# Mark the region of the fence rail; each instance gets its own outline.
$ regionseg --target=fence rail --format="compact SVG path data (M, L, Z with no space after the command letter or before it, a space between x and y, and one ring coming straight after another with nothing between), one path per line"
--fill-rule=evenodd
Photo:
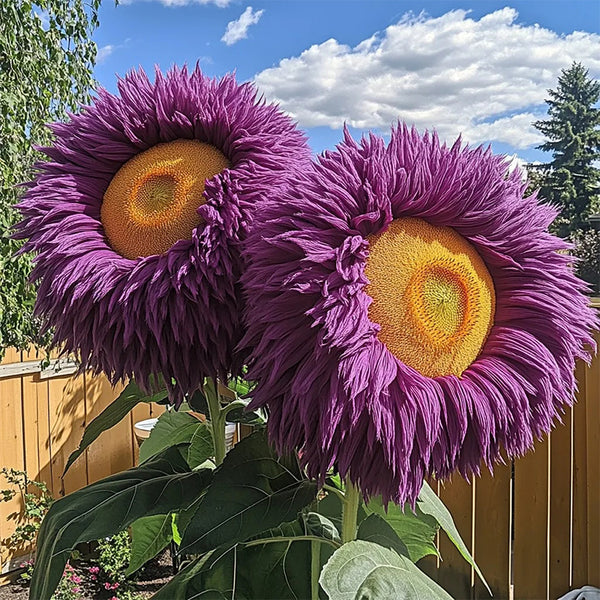
M581 363L577 365L578 402L548 436L537 443L535 451L518 460L497 466L493 478L487 471L470 483L457 476L449 483L433 485L451 512L462 536L490 584L496 599L553 600L571 589L588 584L600 587L600 360L597 356L590 368ZM0 465L25 470L31 478L46 482L56 498L104 477L132 466L136 460L137 445L133 433L133 423L156 414L160 407L141 405L112 430L101 435L62 479L61 475L68 456L77 447L86 424L118 395L120 388L113 389L105 377L74 374L70 371L20 372L14 364L36 360L35 356L10 350L0 365ZM457 599L481 599L489 597L473 571L442 533L437 543L443 560L423 559L421 566ZM0 503L0 540L11 534L14 524L8 516L21 508L16 497L11 503ZM6 548L0 546L0 566L6 571L11 563Z

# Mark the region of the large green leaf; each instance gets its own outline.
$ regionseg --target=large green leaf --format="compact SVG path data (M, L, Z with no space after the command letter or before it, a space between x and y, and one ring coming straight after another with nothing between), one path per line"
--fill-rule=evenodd
M466 561L472 566L491 595L491 591L484 577L461 537L449 511L437 495L433 491L425 481L419 495L417 505L422 513L432 516L446 533Z
M222 545L238 543L269 529L296 518L299 511L314 500L317 492L316 484L304 478L299 469L295 458L278 457L270 447L263 432L257 432L238 443L227 455L223 463L214 472L214 480L208 488L184 534L180 550L185 553L203 553Z
M249 411L243 407L239 407L228 412L226 417L228 422L252 426L260 426L265 425L267 420L263 410ZM240 399L235 402L243 402L246 406L251 401L242 400Z
M201 465L214 455L214 446L211 427L209 423L203 422L194 432L191 438L187 456L187 461L191 468L193 469Z
M154 557L162 551L173 539L173 514L156 515L143 517L135 521L131 526L131 545L130 560L126 573L127 577L142 567L146 562Z
M230 547L226 546L207 553L186 567L153 597L153 600L221 599L250 600L296 600L311 597L310 580L311 558L311 542L302 540L292 541L288 539L280 542L276 541L264 543L256 542L246 546L241 544ZM285 533L289 533L289 528L285 527ZM296 530L295 535L303 533Z
M393 550L399 554L411 558L408 549L404 543L398 536L394 529L378 514L373 513L361 522L357 534L357 539L372 542Z
M303 521L307 533L313 535L340 542L340 535L338 529L331 520L322 514L315 512L309 512L303 515Z
M414 565L410 559L380 545L365 541L354 541L345 544L334 553L322 570L319 582L331 600L452 600L448 594Z
M61 577L67 560L72 550L78 543L94 540L113 535L123 530L141 517L167 513L190 506L210 481L213 472L209 470L190 471L178 448L174 446L145 464L114 475L71 494L55 502L44 519L39 533L36 563L31 584L30 597L39 600L49 600Z
M235 589L235 600L252 600L237 588L235 568L238 550L238 546L221 548L208 552L187 565L180 571L164 586L158 592L152 596L152 600L232 600Z
M391 503L385 507L379 498L372 498L365 508L368 514L376 514L383 518L393 529L408 550L410 559L415 562L427 555L437 555L437 550L434 542L438 527L436 519L423 513L417 506L416 514L407 504L404 508Z
M149 395L142 391L132 379L127 385L118 397L95 418L90 423L85 430L78 448L71 453L64 469L63 476L82 453L105 431L111 428L121 421L134 407L143 402L147 403L163 401L167 395L167 391L163 390L153 395Z
M142 463L169 447L181 444L189 444L197 431L205 426L199 419L187 412L183 412L167 411L162 414L153 428L149 437L140 445L140 463Z

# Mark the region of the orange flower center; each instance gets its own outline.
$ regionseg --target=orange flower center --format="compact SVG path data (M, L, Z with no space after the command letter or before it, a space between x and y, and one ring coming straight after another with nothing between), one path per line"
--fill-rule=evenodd
M164 253L177 241L191 239L193 230L202 222L197 210L205 201L203 194L206 181L229 166L229 162L222 153L213 146L193 140L180 139L172 142L159 144L135 156L121 167L111 181L104 195L101 211L101 220L110 245L119 254L130 259Z
M483 261L472 245L451 228L434 226L421 219L401 218L393 221L386 231L369 237L370 248L365 273L370 282L365 289L373 301L368 309L371 321L380 325L379 338L398 359L428 377L451 375L460 376L479 355L493 323L495 308L495 295L492 279Z

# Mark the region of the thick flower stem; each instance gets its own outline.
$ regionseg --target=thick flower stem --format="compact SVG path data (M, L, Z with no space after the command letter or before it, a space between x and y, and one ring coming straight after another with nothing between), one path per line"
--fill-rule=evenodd
M320 564L320 541L311 541L311 600L319 600L319 586Z
M215 457L215 463L218 467L223 461L226 453L225 430L225 418L221 411L217 383L215 379L210 378L206 378L203 388L207 401L214 445Z
M356 539L357 529L357 521L358 509L360 502L360 489L352 484L347 477L345 484L345 495L342 518L342 542L345 543Z

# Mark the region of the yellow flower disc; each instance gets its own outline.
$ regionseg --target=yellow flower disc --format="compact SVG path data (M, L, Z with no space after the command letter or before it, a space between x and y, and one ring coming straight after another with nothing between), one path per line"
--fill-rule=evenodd
M393 221L385 232L368 237L370 247L365 273L370 283L364 288L373 301L369 308L369 319L381 327L378 337L398 359L428 377L451 375L459 376L476 359L484 344L493 323L495 308L495 294L492 279L483 261L472 245L451 228L434 226L421 219L401 218Z
M176 242L183 239L191 239L193 230L202 222L197 210L205 201L203 196L205 181L228 167L229 163L225 156L213 146L193 140L180 139L172 142L159 144L135 156L122 166L111 181L104 195L101 211L101 220L108 240L112 248L124 257L132 259L166 252Z

